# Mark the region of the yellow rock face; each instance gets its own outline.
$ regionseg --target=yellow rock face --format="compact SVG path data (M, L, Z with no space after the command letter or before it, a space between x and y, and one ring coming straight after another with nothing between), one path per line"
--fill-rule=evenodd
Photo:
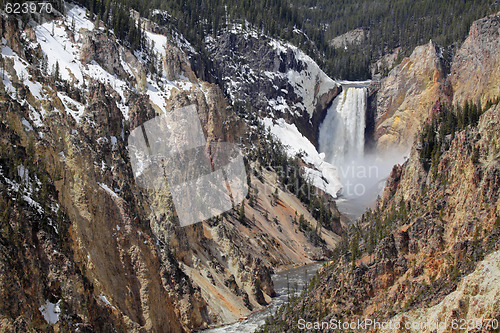
M377 142L376 147L378 151L384 152L395 149L402 151L407 151L413 142L418 130L431 111L433 104L441 98L445 98L444 91L443 67L435 44L431 41L427 44L416 48L410 57L404 59L401 64L395 67L390 73L388 77L382 80L380 88L377 94L377 111L374 138Z
M458 52L451 68L450 80L454 95L453 102L462 106L468 100L475 102L480 102L484 106L488 100L493 99L500 96L500 26L498 21L500 13L475 21L470 30L469 35Z

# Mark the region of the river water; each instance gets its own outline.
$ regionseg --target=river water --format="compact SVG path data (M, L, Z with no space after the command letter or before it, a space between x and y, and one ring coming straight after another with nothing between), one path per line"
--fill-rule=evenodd
M218 333L247 333L256 331L260 326L264 324L266 317L274 313L281 305L287 301L288 297L288 292L292 293L294 289L299 293L305 284L316 272L323 264L322 261L304 266L283 271L276 274L272 277L274 283L274 287L277 295L269 306L263 310L250 315L244 320L231 324L203 331L203 332Z

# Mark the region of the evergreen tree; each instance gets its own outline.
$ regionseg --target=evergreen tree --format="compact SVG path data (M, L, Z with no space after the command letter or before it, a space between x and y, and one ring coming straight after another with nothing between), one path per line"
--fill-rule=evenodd
M57 60L54 66L53 77L54 81L56 81L56 82L60 80L60 74L59 63Z
M238 220L241 222L239 223L245 224L245 209L244 202L242 202L239 209L238 214Z

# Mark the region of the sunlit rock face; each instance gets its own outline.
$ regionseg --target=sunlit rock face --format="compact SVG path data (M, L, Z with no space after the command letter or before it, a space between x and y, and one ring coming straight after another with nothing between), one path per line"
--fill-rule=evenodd
M462 45L454 58L451 68L450 80L453 93L453 102L459 105L463 105L465 101L480 102L484 107L488 100L494 99L500 96L500 13L473 22L468 37Z
M425 45L416 47L411 56L406 58L397 66L380 83L380 88L376 94L376 109L374 135L375 147L378 152L387 152L395 149L406 153L411 146L422 123L430 113L435 101L448 99L444 93L445 76L442 56L439 48L432 41Z

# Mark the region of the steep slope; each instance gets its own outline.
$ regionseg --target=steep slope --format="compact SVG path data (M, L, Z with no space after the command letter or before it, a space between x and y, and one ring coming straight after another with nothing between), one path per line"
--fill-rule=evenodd
M467 101L480 102L484 107L488 100L494 99L500 96L500 22L500 13L495 14L474 22L470 29L468 37L458 51L454 58L449 79L453 90L453 102L460 105L464 104Z
M469 39L457 53L458 64L453 63L451 68L463 68L467 74L470 67L486 85L477 84L471 91L457 83L456 95L450 96L439 69L441 61L433 43L416 49L413 62L407 59L391 73L385 82L396 79L399 73L409 81L411 89L401 97L396 106L412 100L422 113L413 117L420 119L421 129L417 125L412 132L415 138L406 163L394 167L375 209L367 211L356 225L351 226L337 249L333 260L316 275L300 297L293 299L268 321L262 332L300 331L299 321L321 331L333 330L334 324L355 322L366 319L394 324L385 331L448 332L467 319L477 319L467 331L495 331L499 328L491 324L499 321L496 259L499 253L500 223L500 106L490 93L490 76L494 78L495 72L487 62L481 71L475 67L475 57L469 59L471 67L464 64L463 53L469 51ZM486 55L491 59L494 53L487 42L496 35L496 15L475 22L470 38L483 41ZM488 106L487 110L470 103L454 106L445 101L465 101L473 97ZM394 89L386 105L392 105L393 97L406 90ZM436 101L442 88L449 97L442 102ZM494 28L481 30L484 36L475 35L479 26ZM450 82L463 75L454 71L450 78ZM380 331L371 325L367 330ZM406 67L415 71L401 71Z
M258 112L260 116L267 116L275 119L282 118L286 119L288 123L295 124L300 132L305 136L317 147L317 142L319 125L324 118L328 107L341 90L340 85L327 76L312 59L297 48L288 43L284 43L258 32L251 27L236 24L221 32L215 37L206 37L206 43L225 91L233 104L238 103L244 106L250 105L257 111L247 110L249 112Z
M12 162L2 165L6 168L2 192L7 198L16 198L19 186L26 186L28 172L19 175L21 179L13 180L13 171L20 168L43 174L49 196L55 204L36 193L18 202L29 202L38 212L22 222L35 228L32 238L25 238L19 246L30 248L44 234L36 234L37 224L48 220L53 210L68 220L66 228L49 228L53 244L47 241L47 246L57 248L63 246L67 253L66 266L80 276L81 282L71 280L63 271L55 274L45 271L57 261L51 252L46 260L33 260L33 266L46 265L39 284L34 285L32 293L27 294L28 289L20 287L17 292L31 297L26 303L17 303L20 310L15 313L2 312L4 331L24 322L27 326L41 327L54 324L61 329L74 330L80 325L95 330L117 329L182 331L190 327L196 327L209 320L204 302L173 258L159 252L147 221L144 209L138 203L142 195L129 186L135 183L129 168L123 167L126 156L124 141L126 118L138 108L142 99L132 96L132 102L124 102L126 78L122 63L113 64L122 71L116 76L105 71L109 61L128 55L111 40L100 46L108 51L104 57L97 57L86 67L80 61L79 51L90 38L98 38L102 32L95 30L92 23L85 19L85 10L73 6L65 18L69 23L74 17L76 34L59 18L52 24L36 25L22 33L17 29L19 22L12 16L5 24L4 37L11 33L9 40L3 38L2 53L4 60L3 100L2 115L4 146L14 145L19 152L29 147L25 160L14 157L20 153L7 151L3 156ZM58 304L60 320L42 318L42 306L48 303ZM9 284L10 274L6 271L3 282L4 299L16 302L14 285ZM20 237L21 231L16 228L15 219L3 220L14 224L14 237ZM179 311L183 302L192 308L183 315ZM16 262L14 257L4 257L6 263ZM25 276L30 276L32 270L29 266L25 268ZM42 70L47 68L53 70L52 77ZM37 66L29 65L24 57L28 57ZM18 145L8 140L17 136Z
M480 330L485 332L498 330L498 322L500 303L500 269L499 265L500 261L500 252L496 251L486 257L481 261L473 272L462 279L458 285L456 290L448 295L439 303L434 306L421 309L412 310L391 319L395 326L399 323L403 328L406 323L431 323L426 327L422 325L411 327L410 331L415 332L445 332L451 329L457 329Z
M435 102L441 99L446 100L445 87L446 77L444 60L437 45L431 41L428 44L416 47L410 57L404 58L400 64L390 71L389 75L381 80L372 101L370 111L374 121L373 136L376 151L380 153L395 150L402 152L407 152L413 143L421 125L428 116Z
M388 76L372 86L372 96L369 108L370 116L374 120L373 133L373 146L380 152L396 149L406 152L410 148L423 121L427 118L436 102L449 102L462 107L467 102L480 104L484 107L489 101L494 100L500 95L498 67L499 69L499 13L481 19L474 22L464 43L459 47L450 64L448 58L443 55L443 49L431 41L426 45L416 47L411 56L403 59L401 63L389 72Z
M65 16L57 14L40 25L32 21L26 26L17 16L6 17L2 29L1 135L2 141L1 170L2 214L1 263L4 268L0 277L2 297L6 305L0 312L0 326L3 331L22 330L27 327L74 331L82 327L91 331L186 331L235 320L265 305L275 293L270 275L274 269L280 269L322 258L330 252L338 238L333 231L318 228L319 224L294 194L284 189L274 197L277 173L271 168L261 180L249 179L258 189L253 207L245 200L243 217L235 210L208 221L184 228L180 228L168 189L147 191L136 186L127 151L127 138L131 131L146 121L178 107L195 104L207 140L237 142L248 129L229 105L218 86L199 80L194 73L186 50L194 52L182 37L174 32L168 37L161 33L165 29L135 15L144 30L144 50L132 52L98 21L89 18L84 8L68 4ZM306 216L301 226L292 223L295 212ZM323 241L309 237L306 231L315 231ZM27 276L40 277L28 288ZM26 261L20 254L27 253Z
M316 62L295 46L268 36L249 25L232 24L212 36L205 37L205 41L219 81L235 110L251 128L262 124L280 141L285 145L290 156L300 155L305 164L304 171L315 186L335 199L342 187L336 168L324 160L324 156L319 154L318 149L319 128L336 96L342 92L342 86L324 73Z

